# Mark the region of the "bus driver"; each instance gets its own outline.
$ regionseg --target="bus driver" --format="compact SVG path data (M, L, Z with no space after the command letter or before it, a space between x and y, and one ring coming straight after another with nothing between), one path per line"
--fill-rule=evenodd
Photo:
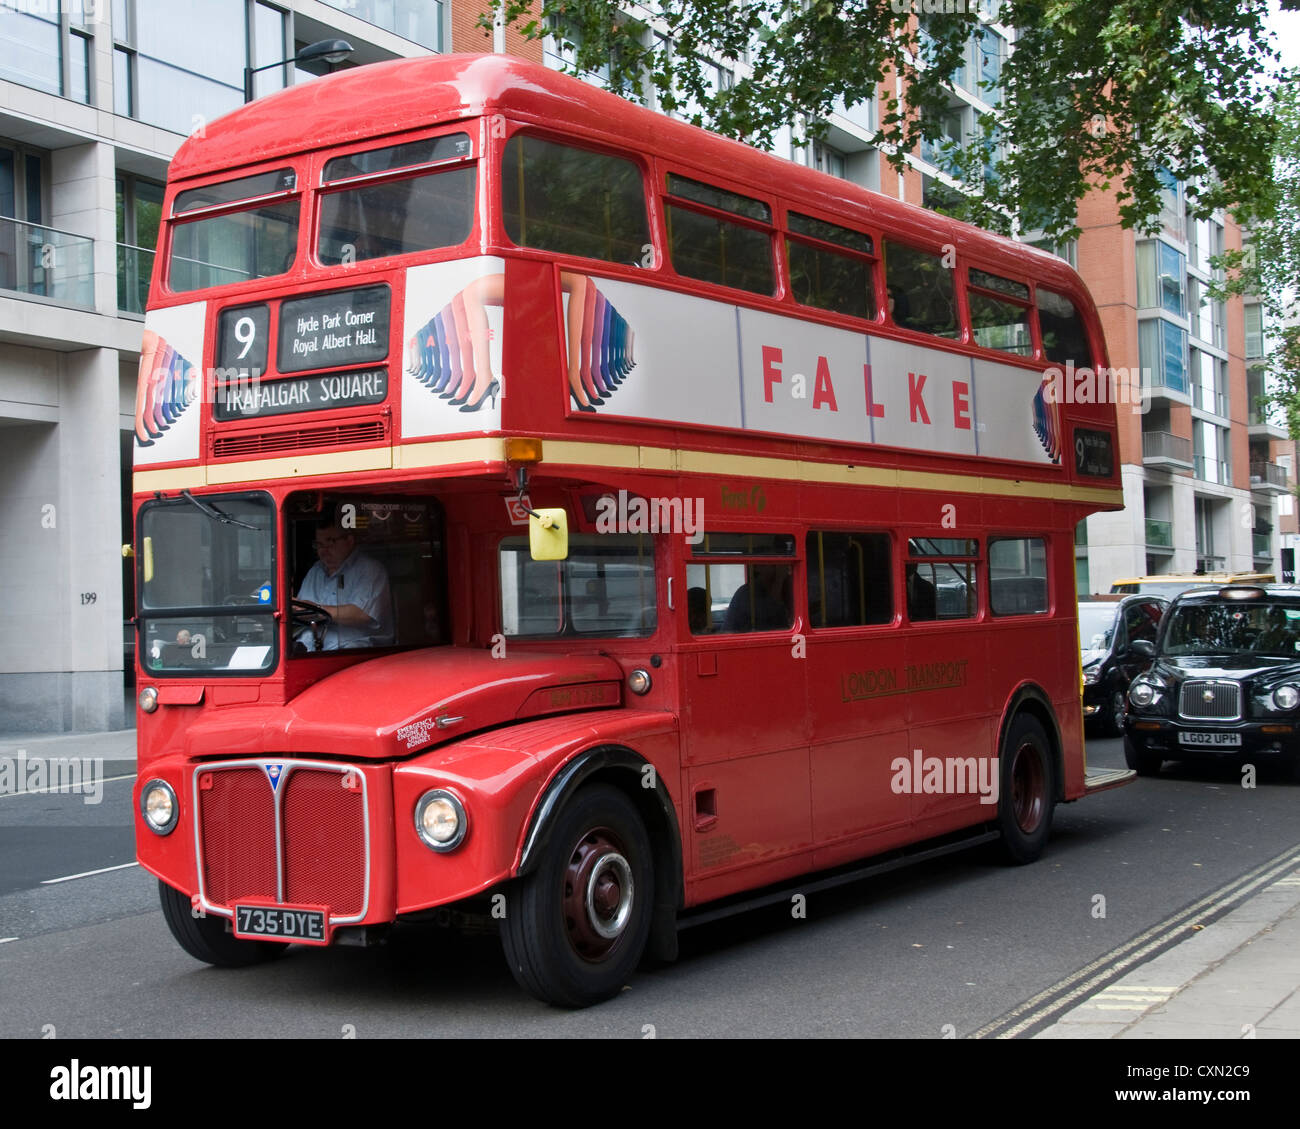
M320 646L321 650L391 645L394 640L392 600L387 575L382 565L357 549L355 531L341 528L333 519L327 518L318 523L313 544L319 558L306 575L296 598L322 606L333 618L325 630ZM309 650L316 649L312 635L308 632L302 640Z

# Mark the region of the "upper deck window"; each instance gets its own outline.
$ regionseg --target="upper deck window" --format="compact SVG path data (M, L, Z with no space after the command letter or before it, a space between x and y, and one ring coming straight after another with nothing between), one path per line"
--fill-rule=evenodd
M1030 326L1029 289L1026 284L972 268L969 272L968 298L972 330L975 343L983 347L1012 353L1028 357L1033 350Z
M167 284L174 293L189 291L281 274L289 269L296 256L300 200L295 194L296 176L292 169L282 169L188 190L177 195L172 205L173 222ZM249 203L243 208L236 206L243 200Z
M667 180L669 196L666 207L670 256L676 272L687 277L762 294L771 295L776 287L770 233L771 209L767 203L670 173ZM728 213L766 225L762 227L732 221L719 213ZM701 205L711 211L705 211L693 205Z
M870 320L877 316L872 259L864 257L874 253L872 236L793 212L788 214L787 223L791 234L786 241L792 291L796 300L802 304ZM820 242L814 243L798 236L807 236Z
M472 156L472 142L463 131L367 151L349 154L331 159L324 165L321 183L326 185L360 176L411 169L425 165Z
M347 186L322 196L317 254L324 265L334 265L458 245L468 237L473 226L476 168L465 160L473 152L469 136L462 132L334 158L326 163L321 180L327 185L341 182ZM408 174L376 182L373 178L404 171Z
M291 169L286 168L213 184L179 193L173 201L172 214L177 217L183 213L272 196L293 191L296 187L296 173Z
M891 317L899 327L955 339L958 330L952 270L944 266L939 256L904 244L887 241L885 245L886 281Z
M1036 294L1044 354L1051 362L1062 363L1072 360L1077 367L1085 367L1091 364L1091 356L1082 320L1069 298L1038 287Z
M506 143L502 164L502 207L506 235L516 245L613 262L642 266L651 245L641 171L629 160L553 142L526 134L516 134Z

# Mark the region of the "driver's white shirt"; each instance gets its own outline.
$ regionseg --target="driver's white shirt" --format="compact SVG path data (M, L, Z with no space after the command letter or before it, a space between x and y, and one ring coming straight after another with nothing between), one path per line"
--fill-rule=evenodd
M297 598L330 608L338 605L353 604L370 616L370 625L346 626L331 623L324 632L322 650L358 647L391 645L394 634L391 596L386 572L381 564L355 548L332 576L326 574L323 564L318 560L309 571L300 588ZM303 639L309 649L314 649L314 640L308 633Z

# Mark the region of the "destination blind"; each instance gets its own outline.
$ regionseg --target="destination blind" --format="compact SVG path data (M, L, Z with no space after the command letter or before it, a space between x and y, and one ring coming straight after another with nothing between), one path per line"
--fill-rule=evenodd
M389 349L390 290L386 284L333 292L282 302L279 313L277 367L280 372L289 373L350 365L367 365L386 359Z
M382 368L354 372L332 373L271 381L258 379L232 381L219 386L214 397L214 418L220 422L283 414L376 404L386 400L388 373Z

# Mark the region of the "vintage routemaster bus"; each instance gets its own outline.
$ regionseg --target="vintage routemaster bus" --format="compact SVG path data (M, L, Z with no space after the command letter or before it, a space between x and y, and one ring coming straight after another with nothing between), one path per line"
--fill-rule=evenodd
M615 994L643 958L671 959L684 923L798 890L986 840L1020 863L1041 853L1055 806L1126 778L1084 770L1072 531L1086 513L1120 506L1114 409L1059 382L1106 364L1101 328L1083 283L1064 261L653 114L550 70L500 56L453 56L370 65L260 99L185 142L171 167L139 376L134 470L139 702L138 860L158 878L166 921L189 954L216 965L250 964L297 944L371 942L405 921L464 912L497 924L512 974L538 998L573 1007Z

